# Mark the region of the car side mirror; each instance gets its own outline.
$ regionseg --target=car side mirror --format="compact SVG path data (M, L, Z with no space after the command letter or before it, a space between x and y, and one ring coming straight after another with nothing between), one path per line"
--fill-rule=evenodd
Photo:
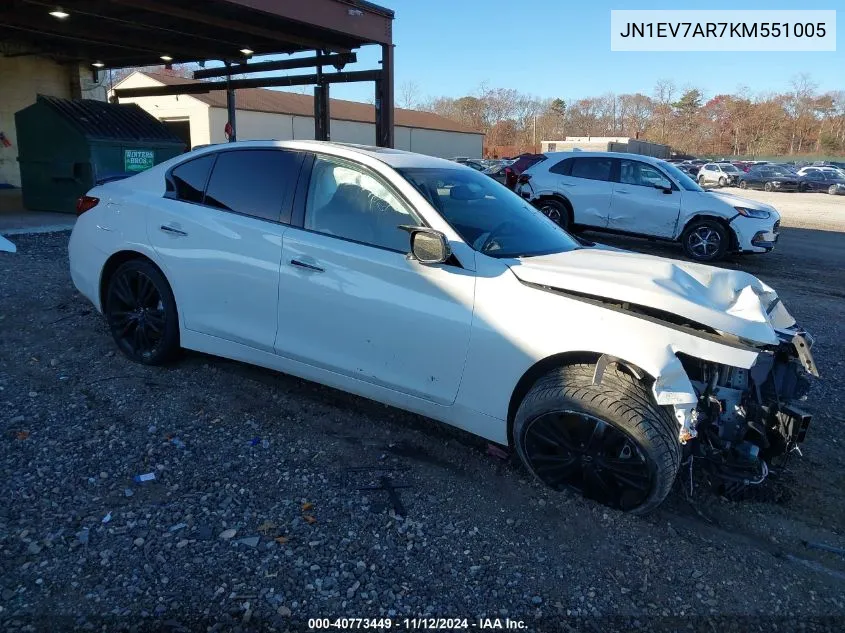
M413 228L410 235L411 253L420 263L430 265L443 263L448 260L452 253L449 243L445 235L438 231L427 228Z
M672 187L655 183L653 186L658 189L663 190L661 191L665 194L671 194L672 192Z

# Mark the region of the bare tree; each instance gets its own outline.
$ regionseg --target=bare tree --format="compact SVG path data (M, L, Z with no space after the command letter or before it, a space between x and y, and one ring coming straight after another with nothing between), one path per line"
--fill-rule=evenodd
M398 103L399 107L407 109L413 109L417 107L420 99L419 94L420 92L418 83L415 81L406 81L400 86Z

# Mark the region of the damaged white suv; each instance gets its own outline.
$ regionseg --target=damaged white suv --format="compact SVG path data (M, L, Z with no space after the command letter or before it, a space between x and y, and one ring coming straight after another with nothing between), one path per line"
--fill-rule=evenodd
M804 437L810 417L796 406L816 369L809 349L813 340L798 327L772 289L748 274L596 247L576 240L514 193L477 171L445 160L392 150L328 143L293 141L232 143L191 152L130 178L97 187L79 201L79 216L68 247L74 285L105 315L116 344L131 360L155 366L172 358L181 347L235 359L296 375L441 420L498 443L514 447L529 471L552 488L572 488L602 503L640 514L656 507L669 492L685 453L726 481L747 485L761 482Z
M651 157L633 154L602 152L557 152L545 154L546 159L532 165L520 175L517 192L565 229L584 229L634 235L680 242L689 258L699 262L715 262L732 253L764 253L773 250L779 237L780 215L773 206L727 193L704 189L673 164Z

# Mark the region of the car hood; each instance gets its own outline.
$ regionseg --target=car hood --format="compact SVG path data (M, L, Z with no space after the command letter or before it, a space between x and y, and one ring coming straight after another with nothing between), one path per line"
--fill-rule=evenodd
M715 198L727 204L732 208L739 207L764 210L777 215L777 211L773 206L726 192L710 190L698 194L710 198Z
M796 323L780 302L775 291L752 275L741 272L624 251L584 248L558 254L507 260L508 266L521 281L563 291L569 291L594 298L629 303L676 315L692 322L707 326L723 334L730 334L758 344L778 344L777 330L792 327Z

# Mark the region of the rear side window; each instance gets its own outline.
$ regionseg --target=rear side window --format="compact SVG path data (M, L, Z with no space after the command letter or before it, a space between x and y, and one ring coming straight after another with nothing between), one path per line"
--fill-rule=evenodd
M172 197L189 202L202 203L203 194L210 170L214 162L215 154L208 154L180 165L172 170L167 187L169 193L168 197Z
M550 168L548 170L552 173L563 175L570 175L574 159L568 158L559 162Z
M612 169L612 158L593 157L572 159L574 163L571 170L571 176L573 177L603 181L610 181Z
M290 222L290 206L285 204L297 181L301 154L282 150L235 150L219 152L206 192L205 205L266 220ZM283 205L287 211L283 215Z

